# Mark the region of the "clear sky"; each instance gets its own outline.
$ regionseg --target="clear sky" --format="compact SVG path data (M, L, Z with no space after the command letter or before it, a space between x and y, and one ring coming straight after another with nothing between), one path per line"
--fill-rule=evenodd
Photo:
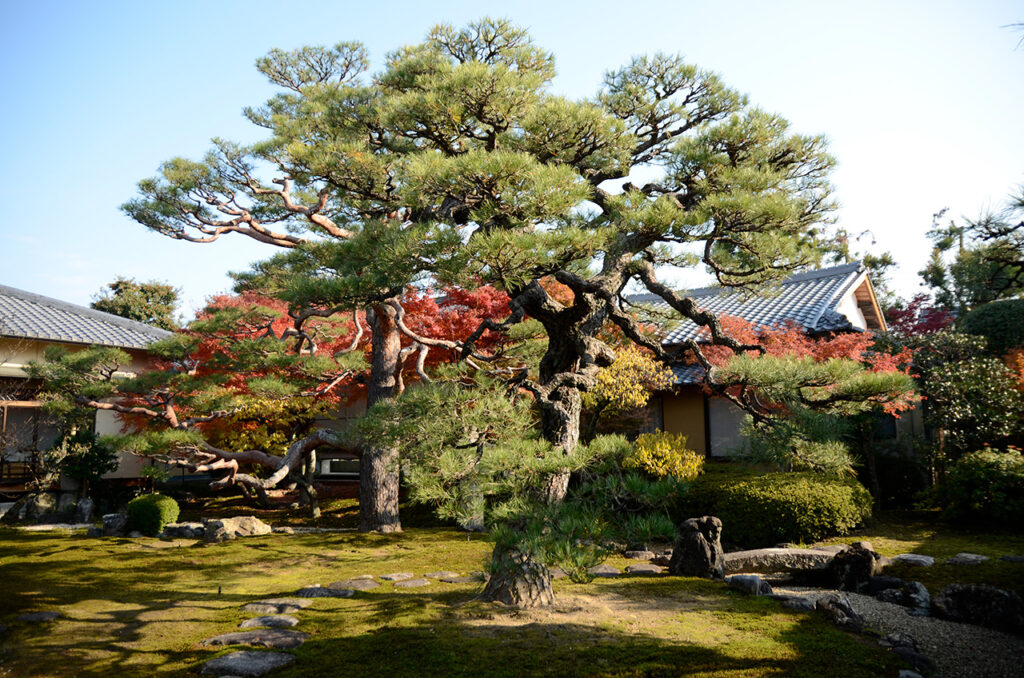
M262 1L62 2L0 0L0 75L4 97L0 117L0 283L82 304L118 275L167 281L182 288L189 308L231 285L225 274L273 253L265 246L230 236L209 246L178 242L149 232L120 213L118 206L134 195L136 181L153 174L162 161L178 155L199 159L214 135L246 143L260 136L241 116L243 106L259 104L273 92L252 65L267 50L358 39L367 45L376 63L399 45L418 42L435 22L462 24L487 14L506 17L529 28L536 41L557 55L556 91L577 98L595 93L606 70L618 67L634 55L657 51L678 52L750 96L752 103L790 118L798 132L827 134L840 165L833 176L841 206L838 222L852 232L871 231L860 247L893 252L900 265L895 287L906 296L918 290L917 274L930 252L925 235L933 213L946 206L952 216L975 216L985 207L995 208L1024 177L1024 47L1016 48L1022 34L1003 26L1024 21L1024 3L1019 1L909 2L623 1L553 2L266 2Z

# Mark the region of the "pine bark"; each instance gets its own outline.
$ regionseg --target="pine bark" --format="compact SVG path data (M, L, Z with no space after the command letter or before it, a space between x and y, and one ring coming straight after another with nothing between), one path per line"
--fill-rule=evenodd
M359 498L360 506L360 531L388 533L402 531L398 510L400 477L398 449L369 445L362 451L360 462ZM367 316L372 329L371 354L371 365L368 388L367 403L368 408L385 399L394 397L397 384L397 375L401 345L400 333L395 322L395 310L384 303L373 306Z
M508 550L496 545L492 558L492 573L481 595L482 600L500 602L516 607L525 608L550 605L554 603L554 593L552 588L550 571L544 566L534 561L528 554L515 550Z

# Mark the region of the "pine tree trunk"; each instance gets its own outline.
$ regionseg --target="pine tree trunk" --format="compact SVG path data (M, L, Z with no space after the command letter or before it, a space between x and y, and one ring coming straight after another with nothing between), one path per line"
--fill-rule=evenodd
M557 408L542 410L541 420L542 432L545 438L557 447L561 448L565 455L570 455L575 451L580 439L580 419L582 408L582 399L578 389L560 389ZM564 499L567 492L570 474L567 470L551 475L547 480L542 493L547 504L560 504Z
M496 545L491 561L495 566L481 596L483 600L503 603L520 608L539 607L553 604L555 600L549 570L544 566L535 562L528 554L514 550L506 550Z
M399 499L399 455L397 449L369 446L361 453L359 490L360 531L389 533L401 531L398 507ZM397 383L396 376L401 346L400 334L394 320L395 310L386 304L377 304L366 314L372 328L371 363L367 400L368 408L380 401L394 396Z

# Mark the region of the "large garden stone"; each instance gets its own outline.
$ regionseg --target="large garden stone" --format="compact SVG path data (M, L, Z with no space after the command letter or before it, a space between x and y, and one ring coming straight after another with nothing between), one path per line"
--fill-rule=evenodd
M756 575L733 575L725 579L729 588L740 591L747 594L756 596L769 595L773 593L771 585Z
M626 567L626 572L630 574L640 574L645 575L650 574L650 575L662 573L662 567L652 563L643 563L639 564L634 564Z
M355 592L351 589L341 589L317 586L307 586L296 591L294 595L303 598L325 598L329 597L342 598L352 597Z
M432 579L442 579L447 578L458 577L459 573L454 572L450 571L438 571L436 572L430 572L423 575L425 578Z
M414 578L395 582L394 585L395 588L416 588L430 585L430 581L423 578Z
M945 561L945 564L950 565L977 565L990 560L987 556L965 552L961 552L950 558Z
M852 545L850 549L835 554L828 566L834 588L860 593L868 590L871 578L880 574L882 570L881 557L876 553L862 545L866 542L859 542Z
M919 554L907 553L909 554L901 554L892 558L892 562L895 563L910 565L914 566L929 567L934 565L934 558L932 557Z
M303 644L309 635L303 632L278 628L267 628L227 633L201 641L200 645L211 646L246 645L267 647L277 649L290 649L298 647Z
M217 543L241 537L261 536L272 533L271 526L253 516L239 516L237 517L205 521L204 539L208 542Z
M724 568L726 573L761 573L788 572L800 570L824 570L835 556L833 552L816 549L776 548L764 548L724 554Z
M952 621L970 623L1015 633L1024 633L1024 602L1017 593L981 584L953 584L943 589L933 600L932 608L936 616Z
M125 528L127 524L127 513L113 513L111 514L106 514L102 516L103 526L103 532L104 536L123 536L125 533Z
M605 564L599 564L588 569L588 572L595 577L607 578L608 577L616 577L621 575L621 571L615 567Z
M241 609L246 612L257 614L286 614L299 611L312 604L313 600L305 598L269 598L243 605Z
M203 538L205 533L205 526L200 522L183 522L181 523L172 523L165 525L163 532L163 536L169 538L196 539Z
M380 587L379 583L371 579L363 579L355 578L331 583L327 586L331 589L364 590L368 590Z
M656 556L652 551L646 550L631 550L625 552L624 557L630 559L649 561L653 560Z
M45 517L53 514L57 508L58 499L55 493L43 492L26 495L14 503L0 518L0 523L7 524L15 524L29 522L36 522Z
M848 596L836 594L829 594L819 599L816 604L816 608L824 613L840 628L859 633L864 629L864 619L852 608Z
M415 576L413 573L402 572L398 573L394 573L382 575L381 574L380 579L387 581L401 581L411 579Z
M88 523L92 522L95 505L94 501L88 497L84 497L78 501L75 507L74 519L76 523Z
M723 550L721 544L722 521L713 515L685 520L679 527L680 535L673 549L673 554L669 564L669 573L676 575L723 579L725 571Z
M206 662L200 672L207 675L215 675L219 676L228 675L249 677L254 676L261 676L272 670L283 666L293 661L295 657L291 654L272 652L250 651L238 651Z
M283 615L269 615L252 618L244 621L239 624L239 628L256 628L260 627L273 628L288 628L296 626L299 622L299 619L291 615Z

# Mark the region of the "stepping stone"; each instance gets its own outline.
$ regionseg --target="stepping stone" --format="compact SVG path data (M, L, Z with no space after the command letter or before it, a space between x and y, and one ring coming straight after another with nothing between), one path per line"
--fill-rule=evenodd
M566 577L567 575L562 568L557 566L549 568L549 573L552 580L560 579Z
M42 611L40 612L36 612L23 614L16 617L17 621L29 623L37 623L53 621L63 616L60 612L52 611Z
M301 598L270 598L243 605L241 609L246 612L257 614L266 615L286 614L299 611L312 604L312 600Z
M273 533L282 534L288 534L290 535L295 534L294 528L287 526L282 526L278 527L273 527L272 530Z
M422 578L417 578L413 579L398 581L394 584L394 588L413 588L427 586L431 583L429 580Z
M354 595L354 590L347 588L340 589L320 586L309 586L300 589L293 594L301 598L323 598L328 597L343 598L347 598Z
M239 624L239 628L254 628L258 627L281 628L295 627L299 622L298 618L290 615L270 615L268 616L262 616L249 619Z
M645 575L662 573L662 567L649 563L630 565L626 567L626 572L630 574L638 574Z
M451 584L480 583L482 580L476 577L468 576L456 576L454 577L446 577L440 578L440 582Z
M624 556L628 559L651 561L656 557L652 551L646 550L631 550L625 552Z
M411 573L406 573L396 573L381 575L380 579L387 581L395 581L395 582L412 579L415 575Z
M620 575L621 571L614 567L606 564L601 564L588 569L588 572L596 577L615 577Z
M950 558L945 561L945 564L950 565L977 565L989 560L989 558L982 555L964 552L961 552Z
M200 673L211 675L223 676L228 675L244 677L261 676L272 670L283 666L291 662L295 659L294 655L284 653L253 651L239 651L216 658L204 663Z
M365 575L361 575L354 577L351 578L354 580L373 580L375 579L373 575L367 574L363 574Z
M367 579L355 578L331 583L327 587L331 589L367 590L379 587L379 583L371 579Z
M898 555L892 558L892 562L916 566L929 567L934 565L934 557L911 553Z
M200 645L211 646L244 645L262 646L276 649L290 649L298 647L310 636L305 632L275 628L226 633L201 641Z
M440 571L436 572L430 572L423 575L425 578L432 579L437 579L442 580L446 578L451 578L458 577L459 573L448 571Z
M999 559L1005 562L1024 563L1024 556L1016 555L1004 555Z

